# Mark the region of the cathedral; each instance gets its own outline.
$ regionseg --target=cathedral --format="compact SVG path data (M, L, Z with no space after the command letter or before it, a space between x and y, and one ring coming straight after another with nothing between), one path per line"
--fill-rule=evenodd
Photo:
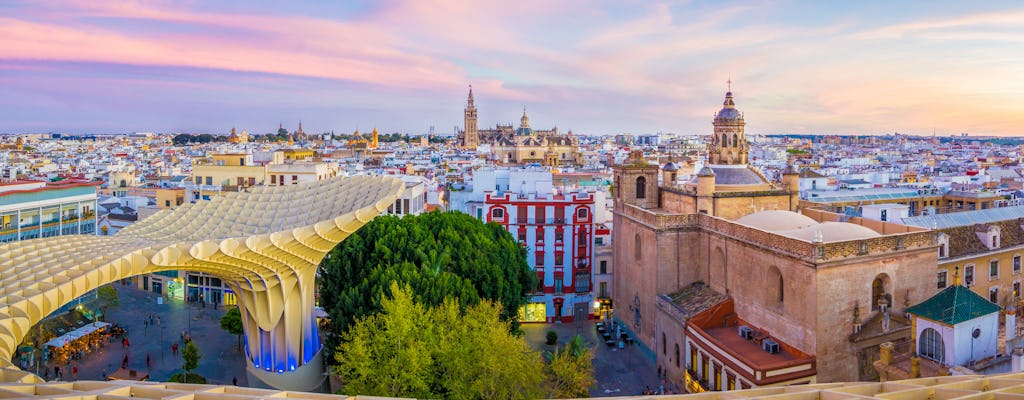
M578 140L570 130L567 134L560 134L557 127L547 130L535 130L531 128L529 119L524 108L519 127L515 129L512 124L504 125L499 124L493 129L478 129L478 118L472 88L470 87L464 115L464 129L459 135L459 143L463 148L474 149L482 145L490 147L491 159L503 164L520 164L537 163L553 167L582 165L582 159Z

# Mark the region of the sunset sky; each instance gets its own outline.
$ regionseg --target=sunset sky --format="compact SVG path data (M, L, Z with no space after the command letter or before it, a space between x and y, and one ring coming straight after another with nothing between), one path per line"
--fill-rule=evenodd
M583 134L641 133L707 133L731 77L738 108L745 113L748 133L872 133L1024 135L1024 3L941 1L901 2L763 1L754 2L530 0L500 2L459 0L278 2L250 1L4 1L0 10L0 132L228 132L232 126L254 133L271 132L282 122L292 130L301 118L305 132L368 130L422 134L432 126L445 135L461 125L467 86L473 84L481 127L517 122L525 106L534 128L557 127Z

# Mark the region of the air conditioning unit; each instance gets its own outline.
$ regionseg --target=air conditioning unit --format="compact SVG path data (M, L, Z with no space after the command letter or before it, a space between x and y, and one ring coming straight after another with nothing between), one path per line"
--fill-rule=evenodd
M770 338L768 338L762 341L762 349L767 352L771 354L776 354L780 351L780 347L778 343Z
M748 340L752 339L753 335L753 330L748 326L744 325L740 325L738 328L738 332L739 336L744 338Z

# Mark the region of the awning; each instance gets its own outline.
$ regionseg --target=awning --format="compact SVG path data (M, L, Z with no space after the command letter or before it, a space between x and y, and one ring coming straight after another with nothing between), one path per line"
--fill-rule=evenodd
M95 322L90 324L89 324L65 334L46 343L47 346L54 347L62 347L80 338L89 334L105 328L111 324L104 322Z

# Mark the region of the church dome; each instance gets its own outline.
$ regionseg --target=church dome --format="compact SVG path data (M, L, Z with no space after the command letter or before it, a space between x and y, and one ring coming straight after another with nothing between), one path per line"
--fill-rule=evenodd
M767 210L746 215L736 220L735 222L758 229L768 231L786 231L804 228L818 224L815 220L802 214L790 211L780 210Z
M735 107L732 91L726 93L726 97L721 110L716 113L715 120L718 121L743 121L743 116Z
M882 235L869 228L856 224L841 222L826 222L817 225L779 233L784 235L803 240L812 242L819 238L821 242L838 242L865 239L879 237Z
M664 172L665 171L677 171L680 169L674 163L670 162L663 167Z

